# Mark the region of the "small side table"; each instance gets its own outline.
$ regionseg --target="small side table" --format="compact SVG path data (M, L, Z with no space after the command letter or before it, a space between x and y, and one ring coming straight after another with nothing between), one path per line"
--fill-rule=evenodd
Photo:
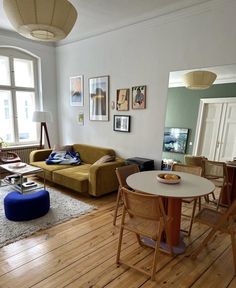
M137 164L139 167L140 171L147 171L154 170L154 160L150 159L143 158L139 157L132 157L134 158L129 158L125 161L127 165L133 164Z

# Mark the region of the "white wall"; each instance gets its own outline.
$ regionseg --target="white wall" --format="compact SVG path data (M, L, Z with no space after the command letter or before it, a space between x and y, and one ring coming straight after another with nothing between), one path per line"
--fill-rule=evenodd
M0 30L0 46L10 46L18 48L23 49L33 54L39 58L41 63L41 70L40 74L41 78L42 86L41 92L43 105L44 110L51 111L53 115L53 123L48 124L49 135L50 137L51 145L58 143L58 123L57 112L56 81L56 65L55 48L51 45L45 45L38 42L31 41L24 38L16 35L16 33Z
M225 0L223 1L211 1L198 7L179 12L174 15L164 16L91 38L62 46L57 47L57 66L58 94L60 138L61 144L70 143L84 143L114 148L124 158L135 156L153 158L159 163L161 159L163 134L166 106L169 71L222 65L236 63L236 40L235 35L236 19L236 0ZM147 108L143 110L130 110L126 112L119 112L110 109L110 122L89 121L88 78L104 75L110 75L110 102L116 98L116 89L123 88L130 88L137 85L147 85ZM85 104L83 108L70 106L69 97L69 76L84 75L85 97ZM122 133L113 131L113 114L124 114L131 115L131 133ZM79 126L75 120L80 110L85 112L85 126Z

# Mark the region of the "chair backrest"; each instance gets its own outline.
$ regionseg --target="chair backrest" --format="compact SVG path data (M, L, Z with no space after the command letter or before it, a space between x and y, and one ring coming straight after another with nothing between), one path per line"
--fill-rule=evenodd
M222 162L206 160L203 161L204 171L204 177L207 178L220 178L228 182L228 175L226 163Z
M193 166L182 164L174 164L172 167L172 171L176 171L188 173L193 174L199 176L203 175L202 174L202 167L198 166Z
M122 191L124 206L129 215L133 218L135 217L142 218L148 220L154 220L159 221L161 217L165 221L166 216L164 210L163 204L160 196L154 195L145 194L141 192L137 191L132 191L126 188L122 188Z
M207 160L207 158L203 156L197 156L189 155L185 155L184 160L186 165L194 166L198 166L202 167L203 162L202 164L202 162L205 160Z
M123 166L116 168L116 173L117 177L120 187L123 187L127 186L126 180L128 176L132 175L132 174L140 172L139 166L135 164L130 164L132 165Z

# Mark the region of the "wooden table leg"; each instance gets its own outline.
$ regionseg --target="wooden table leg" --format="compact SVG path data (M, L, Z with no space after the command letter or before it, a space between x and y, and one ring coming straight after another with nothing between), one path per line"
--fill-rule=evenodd
M178 246L180 243L180 234L181 216L182 199L173 198L169 198L168 201L168 213L167 211L168 217L170 217L172 220L170 224L169 223L170 231L170 241L173 246Z

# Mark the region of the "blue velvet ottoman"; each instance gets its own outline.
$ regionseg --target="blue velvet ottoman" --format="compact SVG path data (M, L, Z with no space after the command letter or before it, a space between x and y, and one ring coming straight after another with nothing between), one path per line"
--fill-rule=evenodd
M14 221L22 221L31 220L40 217L44 215L49 211L50 205L50 199L48 191L44 190L40 190L31 194L23 194L19 192L10 192L4 199L4 205L5 215L7 219Z

